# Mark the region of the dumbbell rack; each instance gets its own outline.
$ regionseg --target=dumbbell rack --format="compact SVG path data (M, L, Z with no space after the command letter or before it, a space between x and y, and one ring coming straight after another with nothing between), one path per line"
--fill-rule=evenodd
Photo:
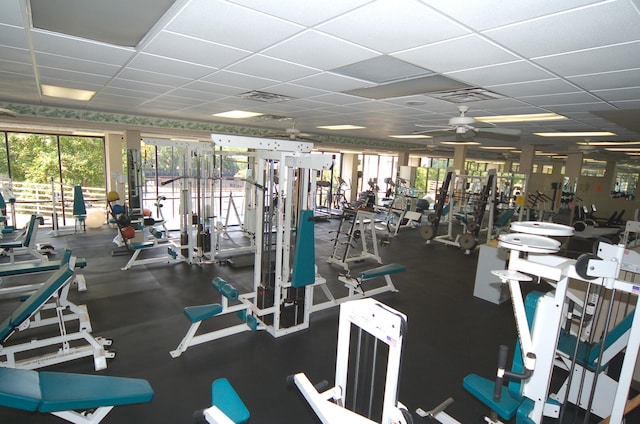
M354 213L345 211L341 217L334 242L332 253L326 262L340 265L344 268L345 272L349 273L349 262L360 261L370 259L375 260L378 264L382 264L382 260L379 255L376 231L374 226L376 214L374 212L358 210ZM350 257L351 249L357 247L354 243L360 241L360 254Z

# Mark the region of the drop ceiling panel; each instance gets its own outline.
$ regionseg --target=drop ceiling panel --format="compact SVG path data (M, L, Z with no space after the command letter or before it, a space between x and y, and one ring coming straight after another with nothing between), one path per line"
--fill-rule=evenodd
M201 91L206 93L219 94L229 96L236 96L242 93L244 90L240 88L227 86L218 84L210 83L202 81L195 81L182 87L191 90Z
M312 26L320 23L370 2L372 0L306 0L302 2L298 0L281 0L275 1L253 0L229 0L232 2L238 4L295 22L308 26Z
M599 97L606 101L614 102L625 101L636 101L640 100L640 80L638 83L639 87L619 89L601 90L595 90L594 94Z
M535 57L562 53L620 43L640 39L640 25L638 25L638 12L626 1L618 1L601 3L592 7L576 10L570 13L554 15L486 32L488 36L505 46L518 52L527 57Z
M263 78L251 75L239 74L239 73L222 70L201 79L204 81L210 82L242 88L248 90L258 90L278 83L279 81L271 79Z
M476 35L474 35L425 46L393 54L393 56L417 65L440 73L444 73L475 68L520 60L518 57Z
M216 68L222 68L249 55L248 51L238 49L170 32L163 31L144 48L144 52L206 66Z
M0 57L3 61L10 62L16 62L31 65L32 64L31 55L28 50L6 47L0 46Z
M333 69L332 72L343 75L367 81L378 83L383 83L401 79L411 78L434 73L431 71L408 63L393 57L386 55L382 55L363 61L354 63L338 68Z
M63 70L45 67L39 67L38 71L42 84L45 79L56 79L62 81L68 81L70 84L64 84L65 87L69 87L80 88L79 85L85 84L93 86L92 90L100 89L101 88L110 81L110 77L106 76Z
M534 61L545 68L560 75L581 75L606 72L619 70L640 68L640 41L633 42L620 45L569 53L555 56L536 58Z
M94 99L99 100L106 98L110 98L114 100L121 98L124 100L132 101L135 100L138 104L143 102L151 99L157 97L158 94L149 92L132 90L123 88L108 86L95 95Z
M124 65L132 56L134 52L132 49L118 47L90 41L82 40L66 36L43 32L36 30L32 30L31 35L35 51L91 61L120 66Z
M189 83L191 79L155 72L144 71L130 68L125 68L117 77L128 80L138 81L168 86L180 86Z
M328 93L313 97L312 100L322 102L328 104L345 105L362 102L362 98L345 94L339 93Z
M182 13L167 26L168 30L206 40L238 48L255 51L260 50L303 30L303 26L282 20L256 11L218 0L196 0L189 3ZM238 25L242 25L242 31L237 31Z
M172 95L189 99L205 101L210 101L226 97L225 95L214 95L210 93L197 90L193 90L185 88L178 88L170 92Z
M266 91L294 98L305 98L309 97L316 96L327 93L327 91L303 86L301 85L289 83L284 83L282 84L278 84L268 87Z
M634 70L629 70L614 72L610 72L599 74L577 76L568 78L568 80L589 91L594 90L613 89L617 88L634 87L640 86L640 69L632 69Z
M0 60L0 67L4 72L13 73L18 75L27 80L33 78L33 69L32 65L18 62L10 61Z
M105 76L115 76L121 68L117 66L113 66L102 63L95 62L48 54L42 53L37 53L35 54L37 66L61 69Z
M525 5L519 1L488 0L467 2L446 0L422 0L427 4L463 23L477 30L483 30L531 19L601 1L602 0L540 0L533 2L529 2Z
M404 1L400 6L396 0L378 0L359 9L355 12L346 14L324 24L318 26L317 29L383 53L390 53L440 41L470 33L466 29L441 16L417 1ZM424 30L429 27L429 31Z
M581 90L559 78L545 80L526 82L511 84L488 86L488 88L495 92L512 97L521 97L552 94L577 92Z
M129 64L130 68L156 72L160 71L165 74L192 79L197 79L214 72L216 68L201 65L150 54L142 53L135 56Z
M146 104L152 103L155 104L165 103L166 104L172 104L176 109L181 108L193 106L202 102L210 100L210 99L200 101L179 96L175 96L172 91L172 94L164 95L155 98L145 103Z
M574 93L552 94L541 96L529 96L521 97L522 101L539 106L568 105L589 104L598 102L597 98L587 93L581 92L576 92Z
M347 77L329 72L324 72L301 78L293 81L295 84L320 89L324 91L331 91L338 92L361 87L368 85L368 82L361 80Z
M262 52L264 55L312 67L323 70L328 70L377 56L375 52L356 45L322 33L312 30L308 30L273 47L267 49Z
M138 81L134 81L121 78L116 78L109 83L109 87L135 91L138 92L144 92L158 94L163 94L171 90L171 87L169 86Z
M24 29L19 27L0 24L0 45L11 47L27 49L28 45Z
M543 80L556 77L554 75L527 61L518 61L514 62L506 63L496 65L456 72L452 72L446 73L446 75L459 80L465 81L475 86L484 87L492 86L498 84L506 84L523 82L527 81Z
M0 23L19 26L23 25L22 15L20 5L21 7L21 2L15 1L5 1L0 1Z
M255 55L228 67L227 70L250 75L254 75L282 82L301 78L318 72L318 70L310 67L300 65L290 62L260 55Z

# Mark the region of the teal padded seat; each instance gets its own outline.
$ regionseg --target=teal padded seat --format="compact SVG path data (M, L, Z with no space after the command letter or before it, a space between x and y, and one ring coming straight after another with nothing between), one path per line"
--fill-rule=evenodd
M232 421L236 424L241 424L246 422L250 419L250 414L247 408L238 395L230 383L226 378L221 378L216 380L212 384L212 406L216 406L221 411Z
M85 410L108 406L114 406L148 402L152 399L154 393L148 381L141 379L53 372L41 372L30 370L0 367L0 406L30 411L46 412L55 412L75 410Z
M406 271L406 267L403 265L392 263L375 268L363 271L358 274L358 278L362 280L366 280L378 277L387 275Z
M24 263L4 264L0 265L0 277L6 277L27 274L42 272L55 271L70 263L71 251L67 249L62 259L57 261L29 262ZM87 266L86 258L76 258L75 265L76 268L83 268Z
M0 248L5 249L13 249L30 246L32 237L35 230L35 226L38 225L36 221L39 219L36 215L31 215L31 216L24 239L23 240L19 240L4 242L0 242Z
M130 243L130 248L133 250L139 250L152 247L154 246L154 243L152 242L142 242L140 243Z
M210 304L206 305L201 305L195 306L185 307L183 311L192 323L195 323L219 314L221 313L223 309L222 305L218 304Z

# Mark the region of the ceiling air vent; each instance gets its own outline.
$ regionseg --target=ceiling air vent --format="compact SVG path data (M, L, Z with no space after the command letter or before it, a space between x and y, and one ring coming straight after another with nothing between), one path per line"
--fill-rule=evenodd
M292 120L293 118L281 115L276 115L269 114L265 115L261 115L257 117L258 120L269 121L285 121Z
M293 100L294 98L278 94L260 91L255 90L240 94L240 97L244 99L258 101L268 103L275 103Z
M461 89L431 93L429 95L438 99L454 103L466 103L485 100L491 100L503 98L503 96L485 89L479 88L464 88L466 89Z

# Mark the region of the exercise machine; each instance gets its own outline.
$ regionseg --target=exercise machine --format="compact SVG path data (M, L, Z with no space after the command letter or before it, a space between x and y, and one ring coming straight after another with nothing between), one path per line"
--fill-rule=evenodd
M340 308L336 359L335 380L333 387L317 387L312 384L304 373L295 374L290 379L300 391L321 422L325 424L352 423L356 424L387 423L407 424L412 422L411 415L405 406L398 400L400 368L404 338L407 331L407 316L373 299L370 298L343 303ZM384 390L380 396L379 384L384 384Z
M242 424L247 423L250 417L250 412L227 378L219 378L212 383L211 394L211 407L201 411L197 411L194 415L197 424Z

